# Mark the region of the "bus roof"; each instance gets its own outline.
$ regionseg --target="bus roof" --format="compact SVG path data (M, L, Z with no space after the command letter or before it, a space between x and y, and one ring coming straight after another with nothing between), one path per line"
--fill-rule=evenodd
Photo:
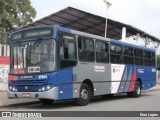
M115 43L123 45L132 47L136 48L143 49L151 51L155 51L155 49L153 48L148 48L141 46L140 46L133 44L128 43L120 41L121 40L116 40L103 37L100 36L87 33L78 31L77 30L67 29L72 31L71 32L71 33L84 36L90 37L96 39L107 41L110 41L111 43ZM67 28L61 27L60 27L62 31L65 29Z
M141 46L140 46L133 44L128 43L117 40L111 39L96 35L88 33L75 30L68 28L62 27L58 25L47 26L47 25L45 26L39 26L31 27L19 30L12 33L12 34L17 33L23 31L31 30L33 29L44 28L48 28L55 29L60 31L69 33L79 35L86 37L92 38L95 39L107 41L111 41L111 43L116 43L122 45L124 45L136 48L148 50L153 51L154 51L156 50L152 48L148 48Z
M141 49L152 51L156 51L155 50L154 48L148 48L143 46L139 46L137 45L124 42L117 40L115 40L111 39L111 43L114 43L122 45L136 48Z
M21 32L34 29L43 28L54 28L52 27L56 25L50 26L46 26L48 25L44 26L35 26L21 29L16 30L18 31L13 31L11 34L11 35L15 33Z

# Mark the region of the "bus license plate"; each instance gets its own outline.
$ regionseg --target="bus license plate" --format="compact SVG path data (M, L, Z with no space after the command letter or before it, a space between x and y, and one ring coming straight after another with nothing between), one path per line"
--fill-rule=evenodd
M31 97L31 94L29 93L24 93L23 92L22 97Z

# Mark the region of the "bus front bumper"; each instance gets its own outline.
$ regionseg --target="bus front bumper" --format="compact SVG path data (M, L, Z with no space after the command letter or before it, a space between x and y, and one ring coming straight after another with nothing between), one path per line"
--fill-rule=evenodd
M49 99L58 100L58 87L53 87L53 88L47 91L43 92L12 92L8 90L8 97L9 99L24 98L28 98L43 99Z

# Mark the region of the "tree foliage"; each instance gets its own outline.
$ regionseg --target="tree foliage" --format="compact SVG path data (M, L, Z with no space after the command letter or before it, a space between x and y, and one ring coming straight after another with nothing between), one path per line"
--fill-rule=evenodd
M160 55L157 55L157 67L159 71L160 69Z
M21 27L28 24L28 23L32 22L36 15L36 11L31 5L31 4L30 0L0 0L0 31L5 32L13 30L13 29ZM1 36L2 38L2 35Z

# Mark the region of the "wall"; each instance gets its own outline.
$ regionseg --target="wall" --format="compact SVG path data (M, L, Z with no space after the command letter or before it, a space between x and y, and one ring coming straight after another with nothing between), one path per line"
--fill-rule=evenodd
M0 91L4 91L7 90L8 76L9 69L9 65L0 65Z
M4 45L0 44L0 91L3 91L7 90L8 75L9 69L9 46L8 45Z

